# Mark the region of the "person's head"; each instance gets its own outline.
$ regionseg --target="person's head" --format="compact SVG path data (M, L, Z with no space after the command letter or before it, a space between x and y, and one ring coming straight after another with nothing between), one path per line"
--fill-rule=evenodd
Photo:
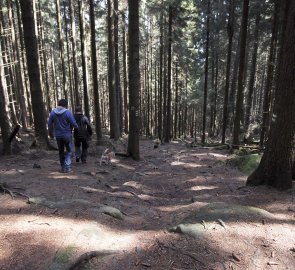
M79 105L75 107L75 113L79 113L77 114L81 113L82 115L82 107Z
M61 106L67 108L68 106L68 101L65 99L60 99L58 102L58 106Z

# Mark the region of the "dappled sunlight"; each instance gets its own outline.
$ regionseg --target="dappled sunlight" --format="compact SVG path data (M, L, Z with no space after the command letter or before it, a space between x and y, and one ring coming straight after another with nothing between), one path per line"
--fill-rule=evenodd
M9 219L2 225L1 235L9 234L13 231L18 234L28 234L34 236L37 240L39 235L46 239L49 239L46 245L50 246L54 245L58 246L62 245L75 245L89 250L90 248L101 249L119 249L117 250L127 249L131 246L137 244L140 232L124 232L108 228L108 227L96 222L83 221L66 218L62 218L28 215L21 215L15 216L11 215ZM72 228L69 231L68 228Z
M181 166L194 168L205 167L205 165L202 165L194 163L190 163L178 161L173 161L172 163L171 161L171 166Z
M247 176L240 173L237 168L232 168L221 163L215 166L217 160L223 160L226 156L211 150L179 148L174 145L160 146L160 150L154 150L150 142L146 141L144 158L138 162L120 157L114 158L111 165L100 165L98 160L90 156L86 164L73 162L73 173L63 174L58 172L59 166L58 161L49 165L49 159L40 158L41 169L10 170L9 175L0 175L12 190L19 191L30 198L31 204L27 204L28 198L16 194L14 200L7 194L1 197L0 244L0 263L10 269L47 269L55 263L58 254L63 255L70 251L66 265L72 263L83 254L93 251L100 253L116 253L103 259L98 255L97 259L91 260L95 267L89 269L124 269L143 268L142 262L152 269L183 269L185 261L190 269L205 269L215 262L224 262L228 267L232 252L236 252L242 259L253 254L251 249L259 249L265 239L277 239L282 236L282 240L274 242L279 250L287 246L286 239L293 243L294 223L288 210L287 197L279 204L282 197L280 193L275 193L276 201L272 199L267 189L244 187ZM197 214L214 202L245 206L250 205L257 206L272 213L275 217L268 219L256 218L246 216L240 218L234 214L229 220L217 212L212 221L204 215L199 222ZM204 238L199 239L170 231L173 227L189 221L194 219ZM203 268L185 252L191 253L202 261L207 263ZM30 160L21 163L31 167L34 161ZM226 229L218 223L219 218L224 222ZM49 153L57 158L56 153ZM245 264L248 268L249 259ZM265 201L263 196L269 196Z
M207 185L205 186L201 186L197 185L199 186L194 186L189 189L190 190L196 191L205 190L211 190L218 189L218 186L211 186Z
M227 158L227 155L222 154L218 153L214 153L210 152L212 153L207 154L213 156L217 158Z
M155 207L157 210L168 213L179 212L180 210L185 211L190 210L188 211L193 211L197 210L195 208L197 206L195 205L189 204L185 203L187 204L170 205L165 206L161 206ZM201 207L207 205L207 203L205 202L198 202L198 207ZM192 206L193 207L195 210L192 210Z
M24 173L24 170L13 169L9 169L3 170L4 169L0 170L0 175L11 176L22 174Z
M125 182L123 185L123 186L127 186L137 189L142 189L146 188L146 186L136 181L127 181L129 182Z
M208 229L213 229L216 239L224 239L234 235L234 237L230 237L234 243L235 239L239 239L240 243L244 241L248 244L252 243L257 239L264 239L265 242L269 242L270 245L275 245L283 250L286 243L284 243L284 239L290 239L290 244L295 242L295 226L279 224L275 221L265 221L265 223L259 222L244 222L241 221L237 222L225 222L226 229L221 228L218 224L214 225ZM232 251L232 246L223 246L225 250ZM263 230L258 230L258 228L263 228ZM263 224L271 225L272 226L267 226ZM263 242L260 243L262 246Z
M74 174L75 173L62 174L64 173L55 172L51 172L50 174L49 172L50 178L55 179L71 179L76 180L81 178L79 176Z
M136 169L134 167L129 165L120 163L121 162L116 162L116 166L127 170L130 170L134 171Z
M9 204L5 204L5 208L0 207L0 214L4 212L8 212L12 210L17 211L15 212L29 208L31 206L28 203L24 202L24 200L20 198L15 198L12 200L13 199L8 197L6 198L10 200ZM1 200L0 202L1 204Z

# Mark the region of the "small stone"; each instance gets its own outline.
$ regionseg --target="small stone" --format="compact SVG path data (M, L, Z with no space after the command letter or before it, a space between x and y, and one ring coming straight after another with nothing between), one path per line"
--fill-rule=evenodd
M34 162L33 168L41 169L41 166L39 164L35 163Z

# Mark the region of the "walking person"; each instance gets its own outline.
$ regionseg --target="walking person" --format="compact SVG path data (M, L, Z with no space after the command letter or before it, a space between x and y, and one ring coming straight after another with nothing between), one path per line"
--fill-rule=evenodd
M74 117L77 123L79 129L75 129L74 133L75 149L76 162L82 161L82 163L86 163L87 155L87 150L89 146L89 140L92 134L92 129L88 118L83 114L81 106L76 106L75 111ZM82 147L82 152L81 149L81 145Z
M51 111L48 121L48 128L50 137L55 137L57 142L59 152L59 156L61 168L61 173L66 173L71 172L72 166L71 168L72 160L72 128L78 129L78 126L72 113L67 109L68 105L68 101L66 99L62 99L58 101L58 106Z

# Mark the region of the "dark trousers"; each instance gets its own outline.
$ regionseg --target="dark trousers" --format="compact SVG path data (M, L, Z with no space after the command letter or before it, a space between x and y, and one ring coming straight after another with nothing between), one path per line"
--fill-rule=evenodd
M70 135L69 137L57 138L56 139L58 147L59 152L59 156L60 162L62 169L71 169L71 165L72 151L71 146L72 142L72 138Z
M76 158L81 159L82 162L86 162L87 156L87 150L89 146L88 140L83 138L75 138L75 154ZM81 145L82 147L82 153L81 150Z

